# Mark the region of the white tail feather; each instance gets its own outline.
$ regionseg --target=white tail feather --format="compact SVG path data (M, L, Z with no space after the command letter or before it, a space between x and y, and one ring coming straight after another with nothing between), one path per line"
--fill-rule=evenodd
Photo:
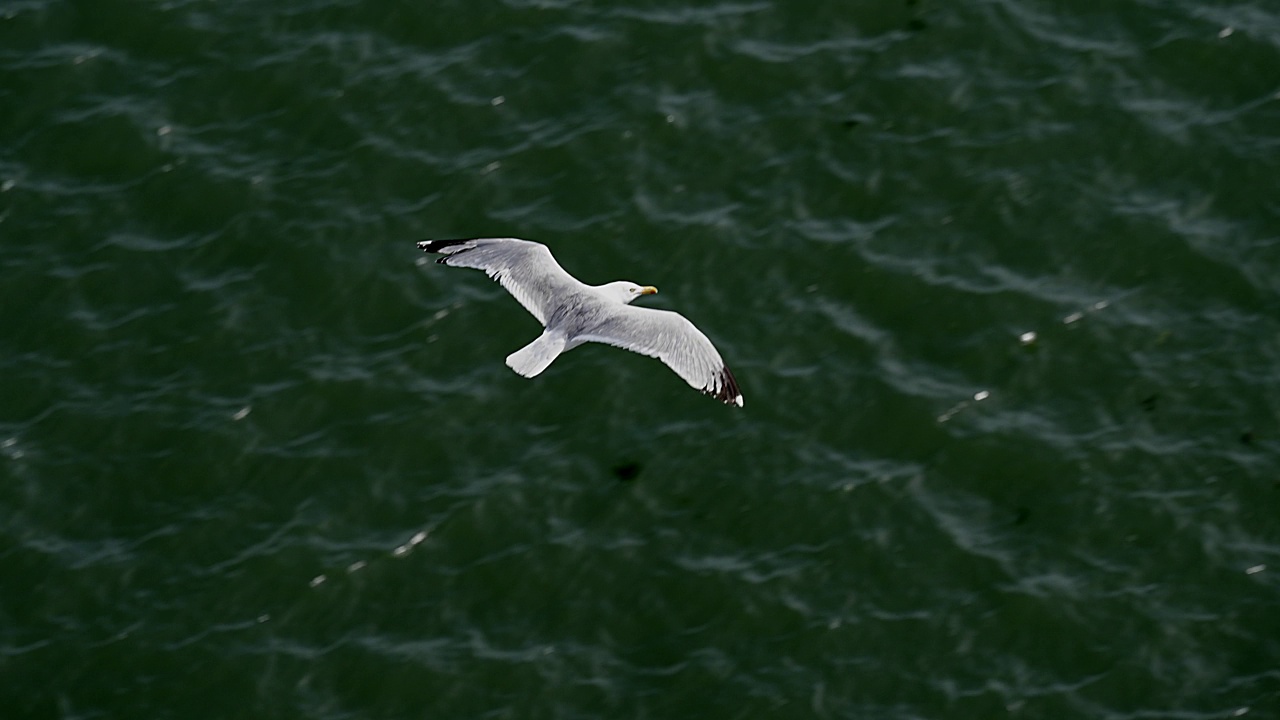
M563 335L544 332L541 336L521 349L513 353L506 358L506 364L517 373L525 377L533 377L544 371L565 348L566 343Z

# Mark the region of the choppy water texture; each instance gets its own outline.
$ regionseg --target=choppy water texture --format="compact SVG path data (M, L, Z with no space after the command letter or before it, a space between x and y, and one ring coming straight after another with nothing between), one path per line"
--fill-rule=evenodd
M1280 718L1280 10L1272 3L885 0L871 3L469 2L8 0L0 6L0 693L4 718ZM744 386L743 412L701 397L655 361L599 346L573 350L533 382L514 376L501 359L537 334L536 322L484 275L424 263L415 238L511 234L550 242L565 268L591 283L623 278L662 288L650 305L681 310L714 339Z

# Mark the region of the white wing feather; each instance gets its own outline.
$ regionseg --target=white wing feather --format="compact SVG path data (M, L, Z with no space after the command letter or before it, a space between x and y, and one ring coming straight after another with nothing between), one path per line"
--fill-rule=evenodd
M500 284L545 327L550 316L560 303L560 297L581 291L587 287L564 271L555 260L546 246L539 243L512 238L491 238L456 241L428 241L418 244L425 252L438 252L444 256L438 262L451 266L481 269Z
M743 402L736 380L709 339L688 320L680 314L670 311L628 306L621 306L594 327L577 335L576 339L608 344L659 359L695 389L731 404L742 406Z

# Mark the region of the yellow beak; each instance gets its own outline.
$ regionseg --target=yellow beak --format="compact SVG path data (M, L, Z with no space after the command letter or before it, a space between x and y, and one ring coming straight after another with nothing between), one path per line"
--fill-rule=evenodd
M652 286L645 286L640 289L639 293L642 295L646 295L657 294L658 291L656 287Z

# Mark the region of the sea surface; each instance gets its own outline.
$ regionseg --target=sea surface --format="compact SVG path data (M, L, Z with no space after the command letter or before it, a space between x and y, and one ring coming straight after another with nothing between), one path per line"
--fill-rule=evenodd
M3 0L0 4L0 718L25 719L760 718L1201 720L1280 717L1280 4L1258 0L875 0L864 2L185 0ZM744 389L743 410L700 396L657 361L600 345L576 348L532 381L511 373L502 359L538 335L538 323L484 274L432 264L415 239L509 235L546 242L566 269L590 284L625 279L661 289L646 305L682 312L714 341Z

